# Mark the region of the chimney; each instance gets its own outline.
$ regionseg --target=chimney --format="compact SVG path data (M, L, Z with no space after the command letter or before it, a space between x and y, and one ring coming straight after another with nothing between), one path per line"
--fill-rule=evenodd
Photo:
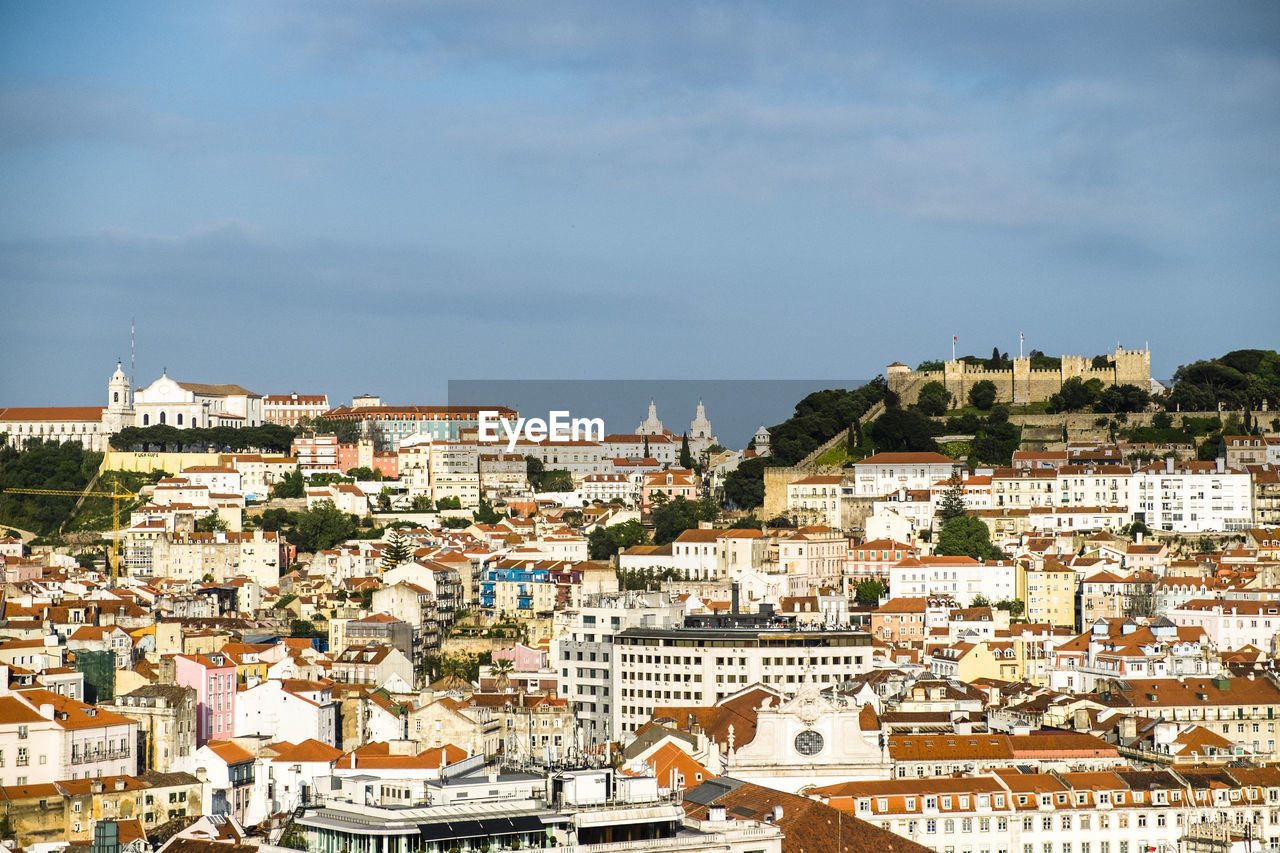
M1120 720L1119 727L1120 738L1130 740L1136 738L1137 728L1137 719L1133 717L1127 716Z
M739 614L740 598L740 588L739 583L735 581L731 586L731 614L735 616Z
M721 823L726 821L726 808L721 805L714 805L709 808L708 815L708 821L713 822Z
M103 793L104 787L103 782L99 779L93 779L90 786L91 793L98 794Z
M1166 457L1165 464L1165 469L1166 473L1173 473L1174 469L1174 459L1171 455L1170 457Z
M1087 731L1089 728L1089 717L1087 709L1079 708L1074 713L1073 726L1078 731Z
M1224 473L1225 469L1225 458L1220 456L1215 459L1215 469L1217 473Z
M126 790L126 780L124 776L120 776L116 778L113 786L114 790L118 792Z

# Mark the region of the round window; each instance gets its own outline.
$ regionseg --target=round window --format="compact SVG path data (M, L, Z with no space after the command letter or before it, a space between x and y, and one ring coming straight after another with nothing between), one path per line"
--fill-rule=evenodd
M794 742L796 751L803 755L810 756L818 754L823 748L824 744L823 736L819 732L810 729L800 732L796 737Z

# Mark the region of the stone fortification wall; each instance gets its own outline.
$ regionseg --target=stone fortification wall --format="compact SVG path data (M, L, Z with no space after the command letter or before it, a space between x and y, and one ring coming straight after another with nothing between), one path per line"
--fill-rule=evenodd
M980 381L989 381L995 384L998 402L1021 404L1046 401L1060 390L1063 382L1076 376L1085 382L1097 378L1104 386L1130 384L1145 388L1150 386L1150 350L1132 351L1118 348L1108 356L1109 364L1107 368L1093 368L1091 359L1078 355L1062 355L1060 369L1032 369L1030 357L1015 358L1011 369L992 370L958 360L946 361L941 371L916 371L900 364L889 365L885 374L890 388L901 397L904 404L915 403L921 387L931 381L940 381L952 395L957 406L966 404L970 389Z

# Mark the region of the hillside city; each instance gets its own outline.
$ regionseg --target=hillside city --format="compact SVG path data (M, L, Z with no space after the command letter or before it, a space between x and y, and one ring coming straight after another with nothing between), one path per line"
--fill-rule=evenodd
M721 445L708 406L674 413L657 400L635 400L636 428L592 437L485 437L484 418L531 416L495 399L490 406L430 405L218 384L160 376L146 385L107 365L104 405L0 408L0 835L9 849L197 853L464 853L493 850L972 853L1250 853L1280 844L1280 354L1251 348L1182 366L1168 382L1151 377L1151 352L1120 348L1097 356L1000 353L887 366L867 385L810 393L783 423L760 426L745 448Z

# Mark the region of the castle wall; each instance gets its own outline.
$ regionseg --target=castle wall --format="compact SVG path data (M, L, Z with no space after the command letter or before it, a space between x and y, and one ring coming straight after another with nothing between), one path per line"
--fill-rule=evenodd
M1090 359L1077 355L1062 355L1060 369L1031 369L1029 357L1014 359L1012 369L990 370L958 360L946 361L942 371L914 371L899 365L889 367L885 374L890 388L901 397L904 404L916 403L921 387L931 381L940 381L952 395L957 406L967 405L969 391L976 383L986 380L995 384L998 402L1020 404L1046 401L1059 390L1066 379L1077 377L1084 381L1098 379L1104 386L1130 384L1145 388L1150 386L1150 350L1131 351L1118 348L1109 356L1110 364L1107 368L1092 368Z

